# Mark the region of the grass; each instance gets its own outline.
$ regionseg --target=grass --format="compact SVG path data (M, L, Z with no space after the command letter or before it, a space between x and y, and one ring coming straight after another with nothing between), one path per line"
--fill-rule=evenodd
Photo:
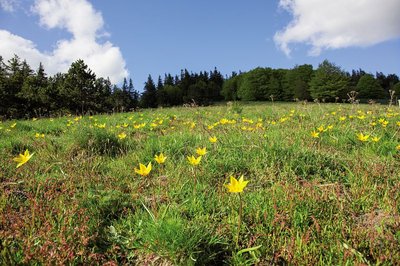
M400 109L377 105L315 104L239 104L196 108L169 108L122 114L0 122L0 265L27 264L134 264L167 265L251 265L255 264L338 265L380 264L395 265L400 263L400 220L399 175ZM243 211L241 227L237 229L239 197L225 189L231 175L251 181L242 193ZM191 166L187 160L200 146L208 149L198 166ZM27 149L35 155L18 169L12 159ZM151 162L153 169L147 177L136 174L133 169ZM164 165L158 165L153 157L161 152L168 157ZM358 139L359 132L371 136L364 142ZM311 136L312 130L320 133L318 139ZM218 138L215 144L208 140L213 136ZM124 131L126 138L121 139L117 136Z

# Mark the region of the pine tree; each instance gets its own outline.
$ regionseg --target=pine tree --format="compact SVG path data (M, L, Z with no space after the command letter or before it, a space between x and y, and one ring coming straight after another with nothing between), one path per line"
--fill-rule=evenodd
M167 94L164 88L164 86L163 82L161 78L161 76L158 77L157 88L156 86L157 92L157 102L158 106L167 106L169 105L168 100Z
M45 89L48 85L48 81L42 63L40 63L38 69L34 75L31 75L24 79L24 82L21 90L18 94L18 98L19 97L24 100L24 104L23 109L25 113L30 116L38 116L42 115L43 104L42 100L45 99L44 95ZM25 67L27 73L31 73L28 68Z
M137 109L139 104L139 93L138 91L134 89L133 83L131 78L129 79L129 83L128 90L131 98L131 102L130 109Z
M151 75L149 75L144 87L144 90L142 94L141 101L141 106L144 108L156 108L157 106L157 90Z
M66 101L64 106L68 106L72 112L83 113L89 110L96 109L93 95L95 94L95 89L94 85L96 78L95 74L90 70L83 60L79 59L71 64L71 66L68 71L61 92Z

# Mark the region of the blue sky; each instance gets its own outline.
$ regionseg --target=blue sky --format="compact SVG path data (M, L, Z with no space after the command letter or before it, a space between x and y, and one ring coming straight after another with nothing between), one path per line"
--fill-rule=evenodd
M239 70L245 71L256 67L291 68L297 64L313 64L316 68L325 58L348 71L361 68L368 72L381 71L386 74L394 73L400 76L400 0L361 0L313 1L291 0L272 1L260 0L247 1L223 0L187 1L169 0L136 1L38 0L0 0L0 55L7 59L15 53L24 58L36 69L38 62L44 62L46 72L50 74L66 70L72 61L81 58L100 76L109 76L116 84L125 77L133 79L135 87L141 90L149 73L155 79L164 73L179 74L181 69L186 68L190 71L212 70L216 66L224 75Z

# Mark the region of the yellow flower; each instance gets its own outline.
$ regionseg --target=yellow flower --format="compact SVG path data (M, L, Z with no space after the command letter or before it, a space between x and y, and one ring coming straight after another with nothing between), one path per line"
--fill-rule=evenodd
M203 156L207 153L206 148L206 147L202 148L198 148L196 149L196 153L201 156Z
M343 121L347 119L346 118L345 116L341 116L340 118L339 116L339 121Z
M311 135L313 138L319 138L319 132L313 131L312 130Z
M381 138L376 136L371 139L373 142L378 142L380 139Z
M243 191L243 189L248 185L246 184L250 181L244 181L244 179L243 175L242 175L239 180L238 180L232 176L230 178L230 183L227 185L225 185L228 189L229 192L234 193L239 193Z
M196 159L193 155L189 157L188 155L187 158L190 164L194 166L198 165L200 162L202 158L202 156L198 156Z
M30 159L33 155L35 153L30 154L27 148L25 152L23 153L25 154L19 154L18 157L13 158L13 162L14 161L18 163L16 167L17 168L18 168L30 160Z
M139 129L145 127L146 125L146 123L143 123L139 124L135 124L134 127L135 129Z
M320 132L322 132L326 131L322 125L316 129Z
M396 150L399 150L400 152L400 144L396 146Z
M283 123L289 118L285 117L281 117L283 118L280 118L279 122Z
M163 155L165 154L161 153L159 155L155 155L155 156L154 160L155 159L157 163L162 164L164 163L167 157Z
M44 134L42 133L43 134L37 133L35 135L36 138L41 138L39 137L44 138Z
M123 133L118 134L118 138L121 140L126 138L127 136L125 132L121 132Z
M135 172L142 176L146 176L149 175L149 174L152 169L152 166L150 161L148 165L147 166L147 167L144 165L140 163L139 165L139 169L135 168Z
M14 124L10 125L10 128L16 128L14 127L18 124L16 123L12 123Z
M357 136L358 140L362 141L363 142L369 141L368 140L370 136L369 135L365 135L362 133L361 133L357 134Z
M211 137L209 137L209 141L212 143L216 143L217 141L217 137L215 136Z

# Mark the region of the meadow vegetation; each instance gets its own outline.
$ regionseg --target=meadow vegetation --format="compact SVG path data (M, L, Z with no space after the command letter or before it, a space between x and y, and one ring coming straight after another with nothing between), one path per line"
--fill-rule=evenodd
M278 103L234 104L209 107L149 109L138 112L91 116L74 116L6 121L0 124L0 264L87 264L220 265L268 265L272 264L323 265L400 264L400 181L399 177L400 141L400 111L398 107L374 105Z

